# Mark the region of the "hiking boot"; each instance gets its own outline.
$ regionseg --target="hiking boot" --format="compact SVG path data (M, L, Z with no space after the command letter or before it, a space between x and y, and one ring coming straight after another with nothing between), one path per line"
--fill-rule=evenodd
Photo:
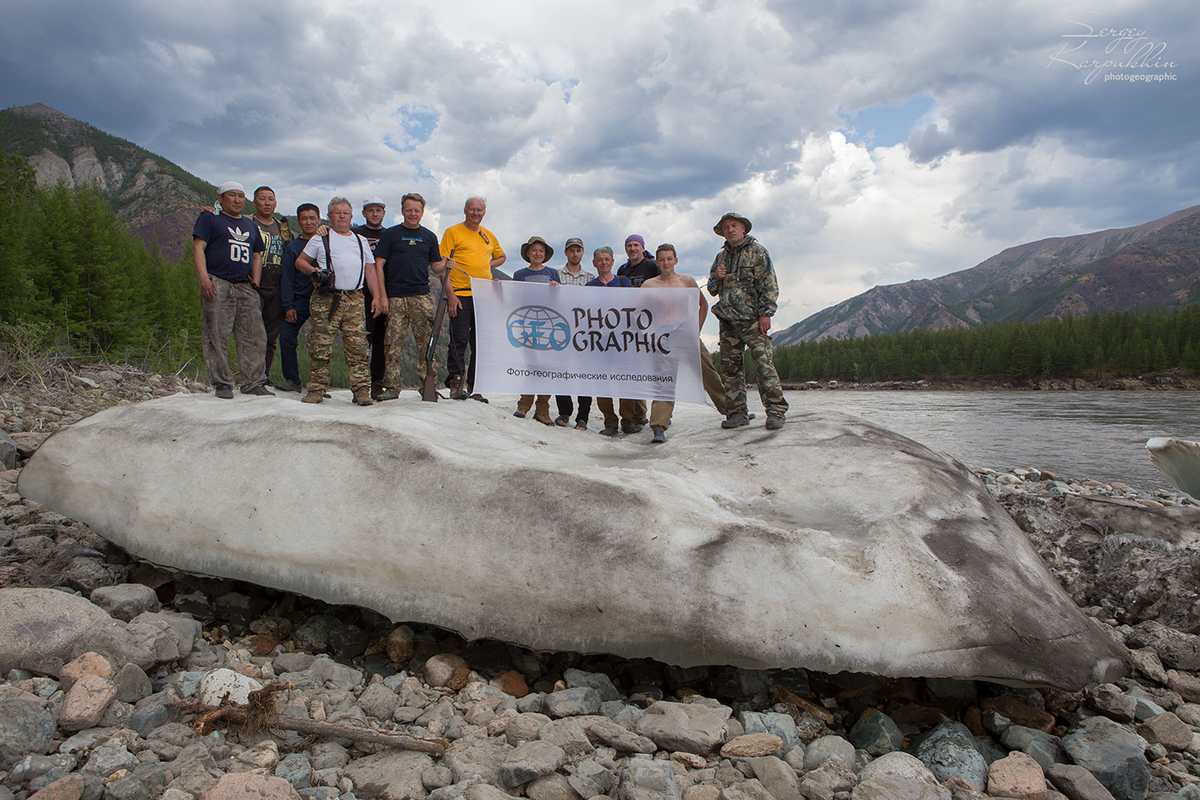
M519 410L514 412L513 416L517 418L522 418L522 419L526 417L526 412Z
M299 383L288 380L284 380L273 384L276 389L281 391L298 393L302 391L302 387Z
M376 400L380 399L378 395L384 391L384 386L379 382L372 382L370 392L371 399Z
M398 390L391 388L385 388L373 395L373 399L380 401L386 401L398 399L399 395Z
M556 424L547 416L539 416L535 415L534 419L539 422L547 426L553 427Z
M234 395L231 387L227 385L216 385L214 388L216 397L223 399L232 399Z
M302 398L302 402L307 403L319 404L323 401L325 394L322 389L309 389Z
M257 396L274 396L274 393L265 385L260 385L250 389L243 389L241 394Z
M661 428L653 428L653 435L650 443L665 443L666 441L665 431Z
M473 393L468 396L467 400L469 399L486 404L489 404L489 400L482 395L478 393Z
M765 426L767 430L777 430L783 427L784 423L784 417L779 414L768 413L767 416Z
M628 420L621 423L622 431L626 434L634 434L641 431L645 424L637 421Z
M600 435L609 437L613 437L617 435L618 431L617 427L613 426L606 426L600 431Z
M721 427L725 429L732 429L747 426L749 425L749 419L746 413L742 412L738 412L728 416L726 420L721 423Z
M353 399L353 404L360 406L370 406L374 404L374 401L371 397L369 392L364 392L360 393L356 393Z
M457 400L465 400L468 395L463 384L463 379L460 374L459 376L452 376L448 378L446 384L449 391L450 399Z

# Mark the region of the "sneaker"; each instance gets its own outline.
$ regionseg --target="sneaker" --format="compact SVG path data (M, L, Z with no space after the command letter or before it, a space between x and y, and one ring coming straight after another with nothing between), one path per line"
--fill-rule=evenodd
M768 413L765 425L767 430L777 430L783 427L784 423L784 417L778 414Z
M231 387L227 385L215 385L215 397L223 399L232 399L234 395Z
M365 392L361 394L356 394L353 399L353 404L360 406L370 406L374 404L374 401L371 397L369 392Z
M284 380L273 384L275 388L281 391L298 393L302 391L302 387L299 383L288 380Z
M265 384L249 389L243 389L241 394L257 396L274 396L274 394Z
M567 427L569 424L569 418L566 416L560 416L554 420L554 425L562 427Z
M306 394L302 397L302 402L317 404L321 403L326 395L322 390L318 389L308 390Z
M637 421L623 421L621 426L624 433L629 434L634 434L641 431L644 427L644 424Z
M522 419L526 417L526 412L519 410L514 412L513 416L517 418L522 418Z
M725 429L730 429L742 427L749 425L749 420L748 415L742 412L738 412L730 415L721 423L721 427Z
M665 443L666 441L665 431L660 428L653 428L653 435L650 443Z
M613 426L606 426L600 431L600 435L609 437L613 437L617 435L618 431L617 427Z
M391 388L385 388L377 393L373 393L373 399L380 401L386 401L398 399L399 395L398 390Z

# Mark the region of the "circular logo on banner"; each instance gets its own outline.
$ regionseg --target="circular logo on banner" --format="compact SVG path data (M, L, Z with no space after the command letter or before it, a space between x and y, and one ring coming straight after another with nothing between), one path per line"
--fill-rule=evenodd
M513 347L522 347L537 350L563 350L569 345L571 330L565 318L554 309L542 306L527 305L514 310L508 317L507 328L508 339Z

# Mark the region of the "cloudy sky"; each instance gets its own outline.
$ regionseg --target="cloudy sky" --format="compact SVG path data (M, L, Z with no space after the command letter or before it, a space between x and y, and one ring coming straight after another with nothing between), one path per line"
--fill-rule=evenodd
M788 325L872 287L961 270L1019 242L1141 223L1200 202L1199 18L1192 3L1158 2L766 1L731 3L641 0L571 3L555 0L285 3L7 0L0 36L0 106L40 102L157 152L215 184L229 178L275 186L283 209L345 193L353 200L380 194L395 213L404 191L420 191L431 203L424 222L437 232L461 219L462 201L472 193L488 197L487 225L517 261L520 241L541 234L557 247L570 235L618 249L629 232L679 247L682 271L703 277L721 241L710 229L723 210L741 211L774 258L782 289L777 325Z

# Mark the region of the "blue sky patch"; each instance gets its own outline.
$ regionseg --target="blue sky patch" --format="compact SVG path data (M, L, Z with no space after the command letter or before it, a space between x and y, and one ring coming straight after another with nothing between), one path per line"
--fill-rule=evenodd
M936 107L936 102L930 95L925 94L914 97L900 106L875 106L853 114L839 114L846 123L841 129L849 141L865 144L869 147L886 147L907 141L913 130L917 127L918 121Z

